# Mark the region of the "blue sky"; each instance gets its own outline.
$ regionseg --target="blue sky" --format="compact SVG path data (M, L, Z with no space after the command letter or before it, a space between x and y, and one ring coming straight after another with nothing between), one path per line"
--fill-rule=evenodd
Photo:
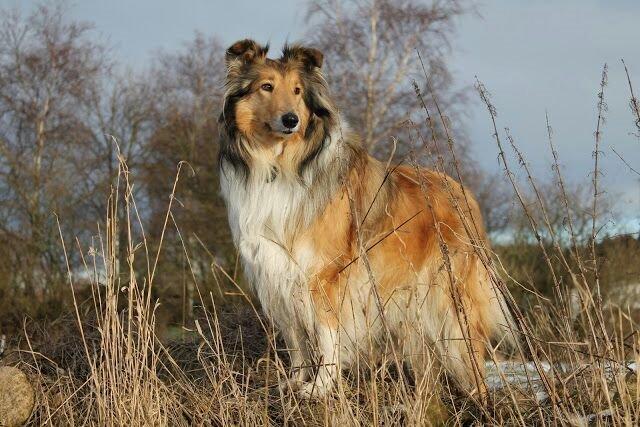
M636 169L640 169L640 140L629 134L634 130L625 75L619 59L625 58L636 85L636 93L640 95L640 0L485 0L476 2L479 14L468 15L459 20L451 63L458 86L471 86L477 76L489 88L498 111L499 128L509 127L538 175L548 175L551 156L546 143L545 110L549 113L564 171L568 179L588 183L592 160L593 133L596 125L596 98L602 65L609 63L609 85L606 90L608 109L603 142L603 184L616 200L627 219L640 214L640 178L628 170L611 150L614 146ZM278 49L285 40L301 40L306 32L305 13L306 2L290 0L256 1L245 0L225 1L203 0L174 1L160 0L79 0L71 3L71 14L76 18L93 22L101 36L112 45L115 59L136 69L144 68L154 51L176 49L197 31L218 35L226 44L247 37L269 42ZM469 117L466 125L477 161L486 169L498 171L497 151L491 137L491 124L485 110L474 94L468 107ZM0 0L1 7L19 6L27 11L36 1Z
M571 180L589 183L588 173L593 166L592 151L597 114L596 109L598 87L603 63L609 64L609 84L605 92L608 108L603 137L603 155L604 186L614 197L627 218L638 215L640 211L640 177L630 172L612 151L612 146L637 168L640 164L640 140L629 134L634 131L626 79L620 59L624 58L635 81L636 96L640 90L640 27L637 23L640 16L640 1L624 0L578 0L546 1L496 0L479 3L481 18L467 17L460 22L453 64L459 84L470 84L476 74L493 95L493 101L498 110L499 129L509 127L538 175L547 174L552 158L546 143L545 110L549 114L564 172ZM472 116L467 128L474 142L478 160L488 167L496 168L496 151L489 143L490 126L487 115L479 102L471 105Z

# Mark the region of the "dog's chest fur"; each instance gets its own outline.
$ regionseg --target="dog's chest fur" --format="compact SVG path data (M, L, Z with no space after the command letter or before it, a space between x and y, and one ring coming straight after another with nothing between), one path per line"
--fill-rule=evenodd
M223 174L221 180L222 192L227 204L230 225L235 244L240 253L247 277L265 308L282 303L281 298L291 293L291 287L302 280L304 267L293 251L293 243L288 228L301 214L304 192L277 179L270 182L266 181L259 183L252 179L248 182L244 182L236 177Z
M314 248L302 238L305 229L323 209L328 198L329 191L312 191L309 185L286 176L278 175L273 179L269 174L266 164L263 168L254 168L246 181L231 168L224 168L221 172L221 191L227 205L229 221L235 244L239 251L246 275L267 314L276 317L283 317L301 314L291 312L305 306L304 311L308 312L306 321L310 321L310 303L306 279L318 257Z

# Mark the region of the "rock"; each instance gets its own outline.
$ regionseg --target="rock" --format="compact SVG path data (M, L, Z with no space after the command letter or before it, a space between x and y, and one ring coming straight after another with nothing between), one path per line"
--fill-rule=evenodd
M14 367L5 366L0 368L0 426L5 427L19 426L25 423L31 415L34 406L35 398L35 392L26 375L20 370Z

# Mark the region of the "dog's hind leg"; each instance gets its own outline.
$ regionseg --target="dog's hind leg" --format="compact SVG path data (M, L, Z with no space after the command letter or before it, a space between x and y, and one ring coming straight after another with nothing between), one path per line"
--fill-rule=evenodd
M449 332L448 336L444 337L439 346L442 362L448 372L453 378L457 386L460 390L470 394L482 401L486 398L487 394L485 379L484 359L485 357L486 345L481 335L472 328L469 328L463 332L463 326L454 321L454 325L451 325L453 330Z
M423 392L429 393L432 389L438 375L437 364L432 353L432 346L423 340L413 339L403 346L403 359L410 369L415 385L416 393Z

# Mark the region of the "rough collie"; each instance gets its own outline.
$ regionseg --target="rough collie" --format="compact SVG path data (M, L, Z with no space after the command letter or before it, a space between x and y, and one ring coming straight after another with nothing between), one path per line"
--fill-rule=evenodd
M485 348L491 338L504 338L513 323L474 246L486 244L479 206L454 180L444 174L412 166L401 166L390 170L365 152L356 133L341 118L331 99L322 70L323 55L320 51L298 45L285 47L279 59L267 58L267 48L251 40L241 40L226 50L227 75L223 109L220 117L221 141L219 160L221 188L227 207L231 230L248 279L266 314L271 318L286 342L295 374L286 383L305 396L320 396L330 391L341 369L350 367L364 353L370 361L386 354L403 359L419 377L435 361L445 368L461 389L482 391Z

